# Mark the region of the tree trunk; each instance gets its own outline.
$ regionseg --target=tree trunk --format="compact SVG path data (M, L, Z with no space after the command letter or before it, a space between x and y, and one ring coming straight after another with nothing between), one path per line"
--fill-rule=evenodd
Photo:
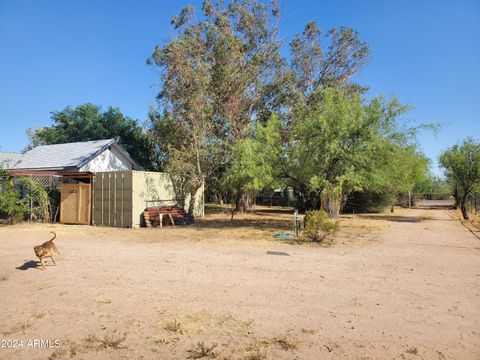
M464 220L468 220L469 219L469 215L467 209L468 194L465 194L462 198L460 203L460 207Z
M190 192L190 196L189 205L187 216L187 223L190 224L194 223L194 210L196 199L197 192L200 187L199 187L194 191Z
M341 195L339 196L341 197L326 193L323 190L320 194L319 198L320 202L320 210L326 211L331 218L338 218L340 214L342 208L343 200Z
M458 191L458 189L455 185L454 194L453 193L455 200L454 209L458 209L457 208L460 204L460 199Z
M235 200L235 212L244 213L251 210L252 208L252 204L250 195L247 193L239 186L237 189L237 192Z
M242 190L240 186L238 186L235 200L235 212L241 212L242 203L243 193L243 188Z

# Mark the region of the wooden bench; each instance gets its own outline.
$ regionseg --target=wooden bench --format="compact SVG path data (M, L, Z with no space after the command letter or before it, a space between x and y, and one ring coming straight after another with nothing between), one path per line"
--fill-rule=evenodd
M147 227L158 227L156 226L163 227L163 218L167 216L170 221L171 225L175 226L175 221L182 220L186 217L185 213L183 209L179 207L174 206L172 207L150 207L145 209L143 213L145 223Z

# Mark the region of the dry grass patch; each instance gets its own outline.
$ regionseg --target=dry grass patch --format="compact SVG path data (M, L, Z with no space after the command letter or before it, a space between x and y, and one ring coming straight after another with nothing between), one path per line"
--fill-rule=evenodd
M76 356L81 350L83 346L77 343L73 342L71 342L67 340L68 341L63 341L61 346L60 348L55 350L52 354L49 355L48 360L64 359L68 359L76 357Z
M302 328L301 330L303 334L310 335L314 335L317 331L318 330L312 329L308 329Z
M110 348L115 349L125 348L119 345L124 342L127 337L127 333L119 334L115 331L114 332L105 334L103 337L98 337L94 334L89 335L85 338L84 342L87 348L102 349L106 349Z
M191 359L212 358L216 358L216 353L215 355L214 349L218 346L216 345L218 344L214 343L210 346L205 345L204 342L198 342L194 348L187 350L189 354L186 359Z
M95 302L102 304L111 304L112 302L112 300L108 298L94 298Z
M174 337L166 338L160 338L153 341L158 345L173 345L177 343L180 339L180 337L176 336L172 336Z
M165 324L164 329L170 332L178 333L182 334L183 332L181 325L176 319L172 319L174 320L169 321Z
M263 360L267 359L267 354L265 350L260 348L255 350L254 350L247 354L243 359L246 360Z
M280 338L274 338L271 340L272 344L279 346L282 350L286 351L295 350L297 349L297 345L292 341L286 338L287 337L282 337Z
M27 323L23 323L12 326L9 330L3 332L3 335L7 336L13 334L19 334L17 333L25 334L27 330L33 326L33 324L29 322L25 322Z
M37 319L42 319L45 315L45 313L34 313L33 315L32 313L32 318Z
M253 320L245 321L241 321L237 319L230 315L223 315L215 318L216 325L225 330L231 333L235 333L240 334L244 336L251 336L254 332L252 326Z
M250 337L254 332L252 326L253 320L241 321L228 314L220 315L215 315L205 311L202 311L190 314L181 313L177 311L172 314L173 319L166 322L161 322L155 327L159 327L171 333L182 334L190 334L201 333L207 331L218 331Z

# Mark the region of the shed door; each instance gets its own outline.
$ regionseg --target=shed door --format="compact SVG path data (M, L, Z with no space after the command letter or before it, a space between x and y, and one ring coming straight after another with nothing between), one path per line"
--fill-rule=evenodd
M91 184L62 184L61 195L60 222L66 224L91 224Z

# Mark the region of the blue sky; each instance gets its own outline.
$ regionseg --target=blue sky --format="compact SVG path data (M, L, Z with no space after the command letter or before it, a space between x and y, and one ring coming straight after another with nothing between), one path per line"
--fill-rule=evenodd
M169 21L185 4L193 3L198 9L202 1L176 1L160 0L130 1L0 0L0 151L21 151L27 144L26 129L51 124L49 112L68 106L91 102L106 107L110 105L120 107L123 113L144 123L150 105L154 100L159 75L144 62L156 44L163 44L174 36ZM371 60L354 79L358 82L370 87L369 97L381 94L397 96L403 103L416 107L406 116L415 123L444 123L443 128L437 137L427 133L419 137L423 151L434 161L442 150L468 136L480 138L480 0L358 1L353 0L325 1L281 0L282 16L280 35L286 46L296 32L300 32L308 21L315 20L323 30L344 25L356 29L372 48Z

